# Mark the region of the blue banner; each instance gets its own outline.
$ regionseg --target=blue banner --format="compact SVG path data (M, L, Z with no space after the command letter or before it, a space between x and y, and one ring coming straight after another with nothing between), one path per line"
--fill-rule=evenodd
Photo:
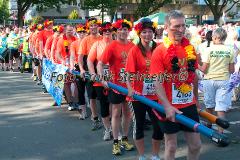
M58 105L59 106L61 105L63 92L65 77L66 72L68 68L64 66L59 64L55 64L48 60L44 58L43 60L42 75L42 81L45 86L47 90L53 97L55 101Z

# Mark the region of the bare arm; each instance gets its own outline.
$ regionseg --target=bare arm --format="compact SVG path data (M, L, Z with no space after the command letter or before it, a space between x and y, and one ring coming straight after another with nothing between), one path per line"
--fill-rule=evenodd
M57 49L56 53L57 61L58 59L61 63L62 61L62 64L64 64L61 54Z
M202 65L198 65L198 69L204 73L206 73L207 70L209 66L209 63L207 63L203 62Z
M95 80L96 75L93 62L88 59L87 60L87 64L89 72L90 72L91 78L92 81L96 81Z
M103 77L104 77L103 73L104 75L103 65L105 64L101 61L99 61L97 65L97 71L99 76L102 81L101 81L104 86L107 87L108 87L107 83L104 79Z
M230 63L229 66L229 71L230 73L234 73L235 70L234 63Z
M130 74L132 73L127 72L127 78L126 83L128 90L128 95L129 97L133 96L134 92L134 88L133 90L132 85L130 81Z
M199 109L200 107L200 105L198 99L198 78L196 74L195 77L195 78L193 82L193 93L196 99L196 105Z
M43 41L39 41L39 48L40 56L44 57L44 50L43 45Z
M79 54L78 58L78 62L80 70L80 72L83 72L81 73L85 72L83 65L83 59L84 55L83 54Z

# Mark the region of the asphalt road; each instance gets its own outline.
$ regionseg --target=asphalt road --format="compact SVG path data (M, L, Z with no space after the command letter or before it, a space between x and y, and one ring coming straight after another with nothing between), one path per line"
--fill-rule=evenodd
M17 73L4 72L0 71L0 160L137 160L137 151L126 152L121 156L115 157L111 155L112 143L111 141L106 142L102 140L103 130L91 131L91 123L90 118L83 121L78 120L78 113L74 111L69 112L64 104L61 108L53 107L51 105L53 101L50 95L42 93L41 88L34 83L30 78L31 74L25 73L21 74ZM222 148L217 146L210 140L202 135L202 147L200 160L240 160L240 108L238 104L234 104L234 109L230 110L228 114L228 118L232 123L226 134L231 139L232 143L227 147ZM178 160L186 160L187 149L182 134L179 135L179 147L177 151L176 158ZM145 144L146 148L146 154L149 158L151 154L151 148L150 144L151 138L151 130L146 132ZM160 155L163 157L164 144L162 143ZM129 133L129 137L131 137L132 133Z

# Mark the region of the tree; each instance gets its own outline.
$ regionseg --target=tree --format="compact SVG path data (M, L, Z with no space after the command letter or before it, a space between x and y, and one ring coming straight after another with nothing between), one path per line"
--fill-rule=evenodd
M139 0L137 1L138 5L137 10L136 9L135 15L138 17L144 17L155 12L159 10L159 8L163 7L164 5L169 3L173 1L171 0Z
M36 6L38 11L41 11L48 8L58 8L56 9L60 10L60 6L63 4L69 3L69 0L17 0L18 13L17 18L18 21L17 22L19 26L22 26L23 24L23 18L26 12L30 7L35 5Z
M0 1L0 12L1 10L0 15L0 23L5 23L5 19L6 21L8 19L10 15L9 16L8 3L5 2L7 1L1 0Z
M240 3L240 0L204 0L207 5L212 12L213 14L215 23L219 23L219 21L224 11L226 13L232 9L236 4Z
M104 19L104 13L107 12L111 12L111 11L116 9L119 3L117 0L86 0L84 1L80 1L82 2L81 7L82 9L86 9L91 10L97 9L101 10L102 18L102 22Z

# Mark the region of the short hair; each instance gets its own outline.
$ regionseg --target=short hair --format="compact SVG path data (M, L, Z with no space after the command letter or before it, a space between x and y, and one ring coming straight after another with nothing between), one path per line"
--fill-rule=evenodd
M234 31L232 37L233 35L232 39L233 37L233 40L237 40L239 37L238 32L236 31Z
M165 20L165 25L169 25L171 20L172 19L185 18L184 14L179 10L173 10L171 11L166 15Z
M218 28L214 30L212 35L215 36L215 35L218 36L218 37L222 43L223 42L225 41L227 37L227 33L226 30L220 27L221 28Z

